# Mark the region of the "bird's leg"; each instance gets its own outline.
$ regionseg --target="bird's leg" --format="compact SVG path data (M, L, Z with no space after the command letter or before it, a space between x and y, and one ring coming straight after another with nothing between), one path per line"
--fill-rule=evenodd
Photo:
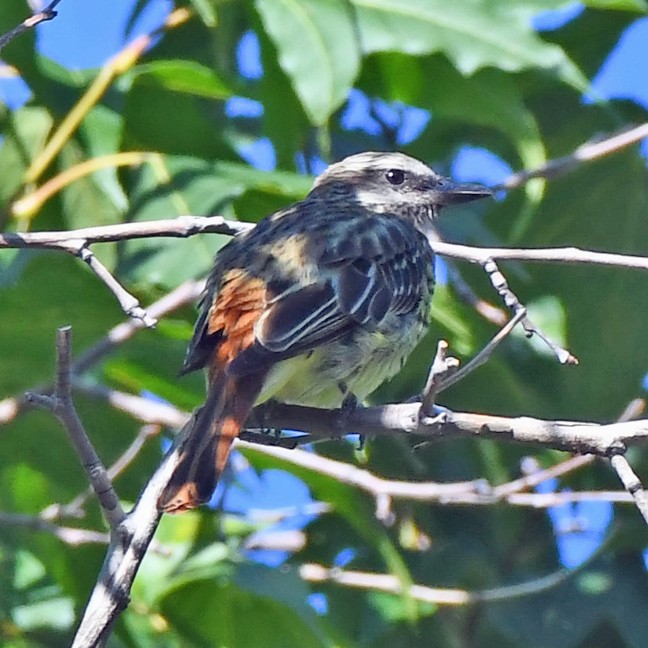
M277 442L280 438L281 432L279 428L269 426L266 421L268 409L268 407L271 407L274 401L268 401L254 408L250 416L251 422L252 423L251 427L258 429L260 434L268 436L272 435Z
M359 407L359 402L357 398L353 393L349 391L346 385L343 381L339 381L338 385L341 391L344 395L341 406L340 408L345 415L350 413Z
M359 401L355 394L352 393L344 381L339 381L338 386L340 390L344 395L340 409L340 414L338 418L338 433L341 434L342 430L346 429L346 422L350 414L360 407ZM360 451L364 448L365 439L364 435L359 435L359 445L358 450Z

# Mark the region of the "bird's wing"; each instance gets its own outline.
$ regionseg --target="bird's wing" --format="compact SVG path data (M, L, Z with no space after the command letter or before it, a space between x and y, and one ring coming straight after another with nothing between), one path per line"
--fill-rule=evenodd
M294 281L274 280L273 284L282 286L278 292L267 291L262 299L259 290L259 276L253 278L237 269L224 272L219 290L213 296L207 295L185 363L185 370L189 371L209 363L209 359L232 333L235 323L237 330L248 325L248 341L236 358L232 357L231 371L239 375L247 374L274 362L298 355L332 340L340 338L358 326L377 326L388 313L405 314L416 308L429 283L433 269L433 254L423 237L411 224L391 216L365 216L344 222L344 236L340 236L338 227L330 229L326 223L310 232L303 251L305 258L319 270L309 275L322 278L305 284ZM224 325L223 313L233 308L227 304L235 304L238 310L234 318L229 314L230 326ZM245 298L244 291L254 293L254 299Z
M409 224L391 217L365 216L362 220L348 227L344 237L325 237L314 242L312 255L324 279L295 289L294 286L273 298L261 314L255 325L255 343L235 360L231 369L237 373L246 373L267 363L295 356L343 336L359 326L376 326L390 313L402 314L414 310L427 290L433 268L433 254L420 233Z

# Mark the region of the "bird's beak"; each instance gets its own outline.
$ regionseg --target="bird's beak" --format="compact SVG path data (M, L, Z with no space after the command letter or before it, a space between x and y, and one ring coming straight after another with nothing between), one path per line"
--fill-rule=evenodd
M429 191L432 195L432 202L442 206L460 204L487 197L492 196L493 192L491 189L479 184L462 184L456 183L450 180L444 180Z

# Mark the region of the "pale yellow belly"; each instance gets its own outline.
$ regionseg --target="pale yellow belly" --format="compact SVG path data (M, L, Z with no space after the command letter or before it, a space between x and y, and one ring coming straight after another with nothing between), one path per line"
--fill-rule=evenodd
M272 398L287 403L329 408L340 407L345 395L344 388L361 402L381 384L398 373L406 359L425 333L426 323L413 316L409 322L395 321L391 325L379 331L357 333L352 341L338 341L325 345L306 354L280 362L271 371L257 404Z

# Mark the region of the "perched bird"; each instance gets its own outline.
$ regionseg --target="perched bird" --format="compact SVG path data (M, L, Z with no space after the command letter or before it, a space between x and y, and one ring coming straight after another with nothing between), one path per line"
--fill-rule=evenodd
M434 256L425 234L442 206L479 199L492 193L483 186L454 184L417 160L400 153L365 152L335 163L317 178L306 199L266 217L251 231L234 239L218 253L201 304L201 312L184 362L183 373L206 367L209 388L204 406L193 416L181 438L178 465L158 501L160 511L183 512L209 500L228 459L231 447L254 406L271 398L288 403L333 408L352 398L362 399L399 371L430 323L430 304L434 286Z

